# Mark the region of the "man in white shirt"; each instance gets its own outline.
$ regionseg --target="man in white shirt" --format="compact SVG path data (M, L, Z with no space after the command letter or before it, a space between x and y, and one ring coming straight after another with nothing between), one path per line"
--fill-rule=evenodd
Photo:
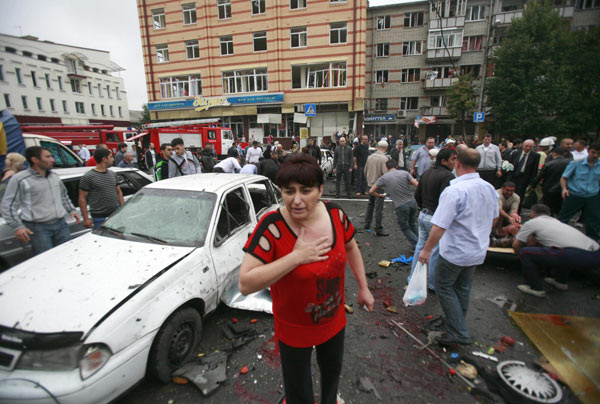
M77 146L79 146L79 150L77 154L78 154L81 159L85 162L90 159L91 155L89 151L85 145L81 143Z
M574 161L579 161L584 159L588 157L588 152L586 148L587 145L585 140L581 139L578 139L574 144L574 150L571 151L572 156Z
M488 182L497 189L498 184L498 180L502 175L501 166L502 168L502 159L499 147L491 143L492 139L492 135L488 133L484 135L482 144L476 147L476 149L480 155L480 161L477 172L478 172L481 178Z
M157 155L154 144L150 142L148 150L146 150L145 155L145 162L148 169L148 170L152 170L158 162Z
M246 161L253 164L258 164L259 160L262 155L262 150L259 146L258 148L258 142L254 140L251 147L247 149L246 156Z
M229 157L216 164L213 169L213 173L238 173L241 171L240 160L239 154L237 157Z
M442 345L471 344L473 340L467 327L465 318L468 310L469 298L475 267L483 263L486 255L493 221L498 215L498 195L492 186L480 178L476 171L480 160L479 153L473 149L460 149L456 168L458 175L441 194L438 206L431 220L433 225L429 237L417 259L423 263L428 263L434 246L439 243L439 256L435 270L435 290L445 316L446 333L436 340Z

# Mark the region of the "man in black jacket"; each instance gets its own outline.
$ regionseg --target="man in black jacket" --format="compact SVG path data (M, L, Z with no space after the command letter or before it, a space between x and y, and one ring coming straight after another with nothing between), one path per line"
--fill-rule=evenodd
M260 161L257 168L257 174L267 176L274 184L276 181L276 177L280 167L279 159L279 155L278 151L274 150L271 153L271 158L266 158Z
M353 167L353 152L351 147L347 145L345 137L339 137L339 146L334 149L334 172L336 175L336 198L340 198L340 183L343 175L345 184L345 190L348 198L351 198L351 175Z
M315 145L314 140L314 138L309 138L308 141L307 149L307 153L312 156L316 159L318 164L321 165L321 152L319 147Z
M453 149L447 148L441 150L436 157L436 162L434 166L425 171L422 175L415 192L415 197L417 204L421 209L418 219L418 240L413 258L411 272L408 278L409 282L415 269L419 254L423 248L429 236L430 231L432 227L431 220L439 202L439 198L442 192L450 183L455 177L453 172L457 159L457 152ZM433 291L435 288L435 267L439 252L437 244L432 250L431 257L428 266L428 288Z
M522 150L513 154L511 163L514 167L511 179L516 185L516 192L520 197L519 214L523 204L527 187L530 185L534 186L538 170L540 155L533 149L534 145L534 141L530 139L524 141Z
M368 190L367 185L366 179L364 173L364 169L365 165L370 153L369 148L368 138L365 134L360 137L360 142L356 146L353 151L354 163L354 171L356 176L355 181L355 191L357 196L361 194L366 195Z
M552 160L547 162L539 172L536 179L536 183L542 182L542 203L546 205L550 208L552 215L556 216L560 211L562 205L562 201L560 179L567 165L572 161L567 155L570 156L570 152L561 147L557 147L552 150Z

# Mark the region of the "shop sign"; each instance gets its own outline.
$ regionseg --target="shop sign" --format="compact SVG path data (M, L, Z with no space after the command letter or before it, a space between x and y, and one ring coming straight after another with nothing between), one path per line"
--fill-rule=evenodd
M305 127L301 127L303 128L300 128L300 139L308 139L309 129Z
M212 107L219 107L241 105L266 104L283 103L284 99L284 93L272 93L268 94L262 94L238 96L204 97L196 97L192 99L173 101L148 102L148 107L149 111L155 111L179 109L194 109L197 111L202 111L207 110Z
M390 114L386 115L366 115L364 118L364 122L392 122L396 120L396 115L394 114Z

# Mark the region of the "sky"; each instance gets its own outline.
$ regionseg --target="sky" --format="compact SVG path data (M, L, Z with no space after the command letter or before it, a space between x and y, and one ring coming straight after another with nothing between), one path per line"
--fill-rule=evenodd
M41 39L63 44L109 51L111 60L126 70L112 74L123 78L128 95L128 106L130 110L140 110L147 100L140 32L136 0L103 0L99 1L81 0L0 0L0 32L15 36L32 35ZM375 6L404 2L404 0L371 0L368 5Z

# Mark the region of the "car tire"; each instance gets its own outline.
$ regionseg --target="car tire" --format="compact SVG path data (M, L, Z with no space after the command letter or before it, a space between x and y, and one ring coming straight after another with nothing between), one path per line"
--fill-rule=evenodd
M170 383L172 372L181 367L196 356L196 349L200 342L202 331L202 317L195 309L188 307L177 311L170 316L161 327L156 336L152 345L149 355L147 370L147 377L152 381L162 383Z

